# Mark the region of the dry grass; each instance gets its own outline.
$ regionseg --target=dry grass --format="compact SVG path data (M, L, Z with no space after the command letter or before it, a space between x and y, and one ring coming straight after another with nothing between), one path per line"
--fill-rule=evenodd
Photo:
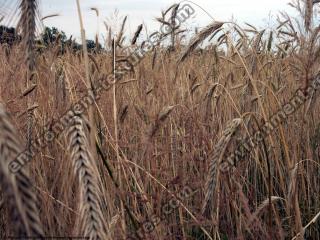
M250 153L241 148L244 155L229 171L220 172L217 167L249 136L252 140L256 131L291 99L299 88L305 90L319 74L319 29L313 12L320 7L311 1L301 1L296 7L300 16L297 21L283 13L274 31L258 29L250 25L243 27L230 23L215 22L191 38L188 45L183 45L184 33L180 27L166 36L175 50L170 52L166 46L158 45L147 54L141 63L134 65L125 54L125 27L127 19L123 19L119 34L112 40L112 29L108 26L109 36L106 45L110 51L89 54L88 59L80 52L74 52L69 49L63 55L59 54L59 46L54 44L35 56L34 81L25 87L24 46L18 43L11 48L0 44L0 91L1 102L12 117L0 111L0 161L1 197L0 238L10 235L42 235L42 227L45 236L62 236L85 235L93 239L123 239L127 236L143 239L286 239L299 238L320 239L319 202L320 128L318 91L310 91L310 97L286 119L278 122L278 127L255 145ZM25 146L28 139L28 116L33 112L33 138L38 138L89 90L103 76L113 73L114 62L118 65L130 62L130 70L119 84L104 91L92 110L93 117L87 121L85 116L75 118L71 125L38 153L18 175L12 175L7 168L9 161ZM173 24L171 17L177 13L177 5L173 5L157 19L164 24ZM140 46L141 24L129 44ZM189 186L195 192L187 197L180 193L184 186ZM173 195L182 203L174 207ZM209 43L201 48L199 44L210 39ZM37 190L38 204L33 189ZM25 98L31 98L27 107ZM146 219L153 223L146 226ZM213 214L202 214L208 210Z

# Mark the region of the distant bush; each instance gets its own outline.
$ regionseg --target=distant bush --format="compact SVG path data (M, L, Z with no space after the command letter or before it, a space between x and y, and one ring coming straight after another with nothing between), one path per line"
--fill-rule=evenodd
M15 28L9 28L4 26L0 26L0 44L7 44L11 46L17 39L21 39L20 38L17 34Z
M37 41L38 50L48 48L51 46L60 46L60 53L64 53L67 48L73 51L77 51L81 50L82 46L81 44L77 43L75 39L72 39L72 36L68 39L64 31L60 30L55 27L45 27L44 31L40 35ZM11 46L17 41L21 41L21 36L18 34L16 29L12 27L8 27L1 25L0 28L0 44L7 44ZM92 53L93 52L100 51L102 48L101 44L97 47L95 41L91 40L86 40L87 44L88 51Z

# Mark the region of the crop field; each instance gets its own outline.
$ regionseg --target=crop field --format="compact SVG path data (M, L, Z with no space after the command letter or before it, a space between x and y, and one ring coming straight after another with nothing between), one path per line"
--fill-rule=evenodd
M253 239L320 239L320 116L319 99L320 77L320 39L319 2L312 0L295 0L287 7L296 14L280 13L273 28L256 27L248 23L223 22L217 19L194 31L187 31L186 26L190 17L200 9L190 3L178 3L159 11L156 21L160 30L145 34L143 24L137 26L134 35L127 35L128 20L125 16L119 24L119 31L116 35L106 23L104 42L98 38L87 42L82 24L82 42L67 37L60 30L47 28L39 34L39 2L35 0L19 0L17 26L10 28L0 19L0 239L71 239L110 240L117 239L184 240L201 239L206 240ZM79 8L79 18L82 22L80 1L73 1ZM98 16L100 9L93 9ZM59 17L54 15L43 18Z

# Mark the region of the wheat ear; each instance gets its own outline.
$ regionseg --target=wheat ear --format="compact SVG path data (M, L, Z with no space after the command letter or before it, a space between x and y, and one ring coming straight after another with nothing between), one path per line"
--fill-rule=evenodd
M136 42L143 28L143 25L141 24L138 26L133 38L132 37L131 43L132 45L136 44Z
M124 34L125 25L127 20L127 16L125 16L125 18L123 20L119 34L117 36L115 43L116 47L120 46L120 44Z
M26 51L26 62L31 73L34 69L35 64L34 51L35 38L36 26L36 17L38 6L38 1L36 0L21 0L20 3L20 8L21 14L19 22L19 28L21 28L25 47Z
M21 145L18 140L19 138L15 130L2 106L0 106L0 180L8 200L9 200L9 208L12 213L12 219L13 219L16 232L20 237L43 237L43 232L40 221L36 200L36 196L32 190L32 185L29 178L24 169L22 169L14 174L9 172L9 165L21 151Z
M209 25L195 36L191 41L187 48L184 50L178 61L178 63L180 63L184 61L190 54L190 53L196 49L198 45L202 43L205 39L213 33L218 30L222 27L224 23L222 22L213 22L213 23Z
M22 32L24 46L26 50L26 62L28 69L27 89L29 86L29 80L34 85L36 85L35 79L33 78L33 74L35 67L35 56L34 52L36 28L36 16L38 13L38 0L20 0L20 9L21 13L18 25ZM21 196L21 200L25 208L27 220L29 221L30 227L30 232L34 236L43 236L43 231L42 233L39 217L37 214L36 198L31 189L31 184L26 174L22 170L17 173L15 177L18 190ZM33 114L32 110L28 111L27 128L27 146L30 151L31 149L32 130L33 124ZM32 96L28 96L28 109L33 105L32 100ZM19 151L17 155L21 152ZM16 145L17 147L20 145Z
M218 170L218 168L222 161L226 151L229 143L232 137L235 133L242 121L241 119L237 118L231 121L227 126L223 132L222 136L216 145L214 149L214 153L211 162L210 161L209 171L206 184L205 187L205 198L203 203L202 212L204 215L210 206L212 201L213 193L215 191L216 183L216 178Z
M90 152L89 151L89 144L85 132L85 126L82 117L76 115L68 132L69 145L71 153L71 157L75 172L79 179L80 191L80 199L79 203L80 209L80 219L78 220L81 234L87 237L91 240L101 239L103 240L107 239L106 235L106 225L102 214L99 183L99 173L95 165Z
M309 31L311 26L313 14L313 0L305 0L305 27L307 31Z
M36 28L36 16L38 12L38 0L20 0L20 17L18 25L22 32L23 42L23 46L25 49L25 62L28 68L27 75L27 80L26 84L27 90L31 85L36 86L36 81L34 77L35 61L35 55L34 51ZM27 148L30 152L31 148L31 145L34 121L34 117L33 110L27 110ZM34 99L36 95L36 90L33 93L27 96L27 108L30 109L30 107L34 105Z

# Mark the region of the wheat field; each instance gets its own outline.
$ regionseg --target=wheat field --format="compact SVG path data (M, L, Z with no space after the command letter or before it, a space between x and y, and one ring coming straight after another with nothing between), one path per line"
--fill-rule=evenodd
M0 44L0 239L153 239L157 240L226 239L320 239L320 114L318 89L320 85L320 28L317 14L320 9L318 2L313 0L295 1L287 8L295 8L296 16L280 13L275 28L261 29L249 24L239 25L233 22L214 21L190 35L175 22L182 4L175 4L159 13L158 26L169 27L169 32L161 33L151 47L147 37L142 35L144 25L139 25L134 35L126 36L127 17L120 24L120 32L113 38L112 29L107 26L105 43L100 46L96 37L96 49L88 49L85 43L77 50L71 41L63 45L59 38L49 44L39 41L36 34L38 2L34 0L20 0L19 38L12 42ZM98 16L99 9L93 9Z

